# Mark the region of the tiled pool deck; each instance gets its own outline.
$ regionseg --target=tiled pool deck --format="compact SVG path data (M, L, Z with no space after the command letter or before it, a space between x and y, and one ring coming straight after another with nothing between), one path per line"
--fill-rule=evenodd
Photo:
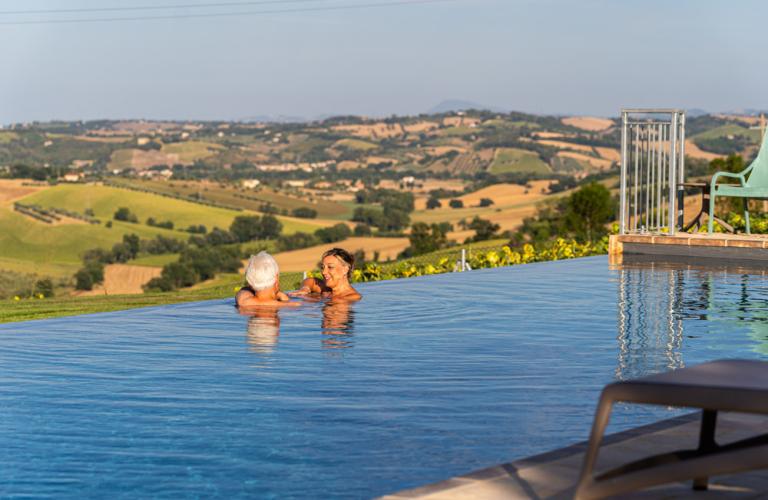
M553 499L567 499L573 497L587 443L583 442L571 446L539 455L473 472L437 483L394 493L381 498L388 500L418 499L427 500L509 499L514 498ZM694 449L698 444L700 413L693 413L607 436L600 451L596 469L598 473L625 463L655 454L682 449ZM672 484L622 496L620 498L768 498L768 470L710 478L710 490L693 492L690 482ZM722 413L718 417L717 441L721 444L764 433L768 430L768 417L739 414Z

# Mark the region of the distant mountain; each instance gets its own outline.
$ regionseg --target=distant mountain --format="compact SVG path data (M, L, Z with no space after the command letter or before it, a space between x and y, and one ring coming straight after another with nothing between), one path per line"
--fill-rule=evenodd
M746 108L736 111L732 112L735 114L740 114L752 116L759 116L762 114L767 114L766 110L762 110L751 108Z
M303 123L313 121L304 117L284 115L257 115L236 119L235 121L241 122L260 123Z
M470 101L460 100L444 100L426 112L428 114L438 114L450 112L470 110L470 109L481 110L486 110L496 112L507 112L503 108L495 106L489 106Z
M693 108L689 109L685 110L687 116L691 118L694 118L710 114L710 112L703 109L697 108Z

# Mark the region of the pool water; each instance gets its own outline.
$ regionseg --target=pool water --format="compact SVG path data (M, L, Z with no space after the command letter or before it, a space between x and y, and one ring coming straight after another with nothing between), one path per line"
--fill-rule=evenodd
M364 301L346 306L309 301L298 308L248 317L237 314L230 299L15 324L0 325L0 496L87 497L368 498L586 440L600 388L612 381L724 357L765 358L768 353L768 278L764 273L645 264L610 267L605 256L359 285ZM609 430L616 431L673 415L680 410L619 406Z

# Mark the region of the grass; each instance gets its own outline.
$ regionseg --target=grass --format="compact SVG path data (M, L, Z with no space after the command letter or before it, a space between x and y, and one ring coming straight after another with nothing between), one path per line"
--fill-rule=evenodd
M171 231L136 224L114 221L112 228L107 228L102 224L98 225L82 224L48 225L15 212L8 208L0 208L0 267L13 271L58 276L71 276L80 266L80 258L83 252L92 248L110 248L122 239L123 234L136 233L142 238L153 238L157 235L174 236Z
M521 128L526 127L530 129L538 129L542 127L535 122L523 121L510 121L502 119L490 119L482 123L483 127L511 128Z
M198 160L208 158L216 154L217 151L226 148L224 146L210 142L193 141L179 143L163 144L159 151L153 151L157 154L161 155L177 155L178 157L174 159L173 163L191 164ZM134 151L142 152L142 150L136 149L118 149L112 153L109 165L110 168L124 169L139 166L134 164Z
M760 130L752 130L745 127L734 124L726 124L695 135L689 138L694 140L699 139L714 139L731 135L740 135L748 137L753 140L754 140L757 145L761 141Z
M56 186L30 195L22 200L24 204L36 204L46 207L57 207L82 212L89 208L93 210L97 218L110 219L119 207L129 207L142 224L149 217L164 221L171 220L177 229L203 223L210 229L215 226L228 228L235 216L239 215L238 211L224 209L163 197L148 193L144 193L111 187L95 185L82 185L71 184Z
M115 311L144 307L234 297L235 289L240 287L243 282L242 276L234 274L225 274L203 286L177 292L128 295L52 298L48 299L25 299L18 301L12 299L0 301L0 323L4 323ZM281 273L281 288L285 290L297 288L302 278L302 273Z
M356 139L341 139L334 144L333 147L337 148L339 147L354 150L367 151L379 148L379 146L373 143L367 141Z
M161 152L165 154L178 154L180 163L192 163L197 160L203 159L212 156L218 150L224 149L224 147L216 143L196 141L178 142L177 143L165 144L162 147Z
M549 173L551 170L549 166L539 158L537 153L525 150L513 148L498 148L495 153L495 157L489 168L490 173L497 174L518 172L525 173Z
M143 222L150 216L160 220L172 220L178 229L202 223L210 230L215 226L227 229L235 216L249 213L206 206L147 193L96 185L59 185L32 194L22 199L22 203L53 207L64 208L82 213L88 208L93 209L97 217L104 221L111 220L114 213L121 206L130 207L142 223L134 224L112 220L113 228L107 228L105 224L94 225L84 224L48 225L15 212L9 207L0 208L0 268L23 273L35 273L57 277L70 276L79 268L82 254L88 249L97 248L109 249L116 243L121 241L124 234L136 233L141 239L151 239L158 235L184 240L188 239L189 233L146 226ZM312 232L325 223L285 217L278 217L283 224L283 233L292 233L297 231ZM143 260L141 265L165 265L171 257L153 256Z
M450 137L470 135L476 133L477 129L466 126L455 126L444 129L440 131L440 135Z
M8 131L9 132L1 132L0 130L0 144L6 144L19 139L19 135L17 133Z
M133 149L118 149L112 153L109 164L109 168L120 169L127 169L132 167L133 163Z
M172 262L176 262L179 257L179 253L172 253L170 254L148 255L129 261L128 264L133 265L151 267L162 267Z
M318 200L310 202L265 188L258 191L249 190L241 191L236 187L211 183L202 183L194 181L159 181L121 180L120 183L136 187L149 189L156 192L185 196L200 195L205 199L229 206L237 207L248 210L258 210L263 203L270 203L280 210L285 209L289 211L301 207L308 207L317 210L319 218L335 218L343 216L348 218L351 214L346 207L337 202L325 200ZM326 225L320 222L313 224L307 220L308 224L318 227Z

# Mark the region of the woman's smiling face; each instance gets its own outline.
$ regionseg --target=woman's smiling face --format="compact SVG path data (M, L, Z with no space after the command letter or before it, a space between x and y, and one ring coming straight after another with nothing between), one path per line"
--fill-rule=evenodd
M347 273L349 266L336 256L329 255L322 259L321 270L325 284L328 288L333 288L346 281L347 281Z

